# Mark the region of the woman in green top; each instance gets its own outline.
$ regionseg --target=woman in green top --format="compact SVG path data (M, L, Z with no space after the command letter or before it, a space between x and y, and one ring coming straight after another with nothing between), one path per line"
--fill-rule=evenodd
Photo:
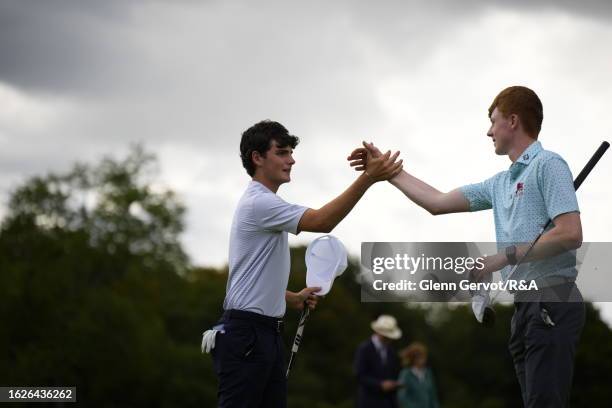
M433 375L429 367L426 366L427 360L427 349L422 343L414 342L400 352L403 368L400 373L399 380L401 385L398 391L399 408L438 408L439 404L435 385Z

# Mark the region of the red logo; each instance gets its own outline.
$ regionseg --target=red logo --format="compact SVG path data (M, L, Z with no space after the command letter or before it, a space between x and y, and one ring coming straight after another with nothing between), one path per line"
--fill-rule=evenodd
M524 192L524 185L522 182L518 182L516 186L515 196L522 196Z

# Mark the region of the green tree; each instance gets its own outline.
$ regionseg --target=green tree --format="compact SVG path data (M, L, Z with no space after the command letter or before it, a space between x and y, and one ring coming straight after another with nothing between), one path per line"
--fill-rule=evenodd
M78 165L68 172L29 179L10 196L9 211L0 228L0 385L27 386L76 386L79 405L92 407L215 407L217 385L211 357L200 353L201 332L214 324L221 314L228 270L191 266L179 242L185 210L177 196L155 183L156 159L137 147L123 161L108 158L95 165ZM348 408L354 406L356 384L352 369L354 352L359 343L371 335L370 324L381 312L396 316L405 336L394 344L398 350L415 340L426 343L443 407L520 407L520 393L507 347L512 306L497 306L497 325L491 330L478 325L466 304L433 308L397 303L362 303L357 264L354 260L311 316L288 384L290 408ZM587 320L576 356L572 406L605 406L611 395L606 381L612 359L612 332L592 306L587 303ZM292 248L289 290L301 290L305 282L304 247ZM286 316L285 345L292 343L299 314L289 309Z
M209 360L202 358L199 350L200 314L194 314L193 310L203 310L195 290L200 289L185 278L191 267L178 239L183 227L184 206L171 191L158 187L154 182L156 160L136 146L127 158L120 160L107 158L97 165L77 165L70 172L31 178L13 192L9 202L9 212L0 229L0 318L3 323L0 334L0 382L4 385L76 385L78 399L86 406L177 406L199 406L214 399L214 387ZM202 386L201 380L208 378L209 386Z

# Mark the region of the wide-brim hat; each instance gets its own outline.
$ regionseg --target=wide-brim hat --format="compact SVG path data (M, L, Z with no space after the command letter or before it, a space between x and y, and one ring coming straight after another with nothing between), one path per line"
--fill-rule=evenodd
M400 338L402 335L402 330L398 327L396 319L392 316L388 315L380 315L377 319L371 323L371 327L374 332L384 337L395 340Z

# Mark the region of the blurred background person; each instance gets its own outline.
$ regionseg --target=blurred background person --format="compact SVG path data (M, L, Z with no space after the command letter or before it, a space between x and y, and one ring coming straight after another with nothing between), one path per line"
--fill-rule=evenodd
M392 340L397 340L402 336L402 332L393 316L387 315L380 315L377 320L371 323L371 327L374 333L370 338L362 343L356 351L354 368L358 383L357 408L398 408L396 391L400 384L397 380L400 369L400 363L396 352L391 345Z
M400 356L403 368L400 373L399 378L400 387L398 393L399 408L438 408L439 406L435 384L431 369L427 365L427 350L426 346L418 342L414 342L400 352Z

